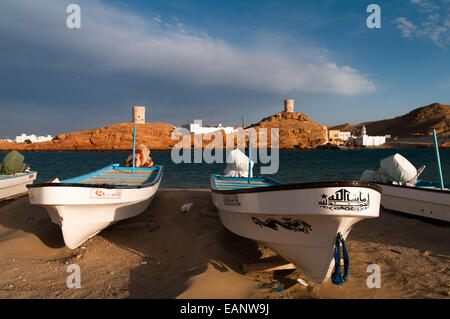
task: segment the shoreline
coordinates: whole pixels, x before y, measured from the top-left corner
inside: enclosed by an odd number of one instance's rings
[[[434,148],[434,145],[430,144],[424,145],[408,145],[403,144],[399,145],[379,146],[364,147],[352,148],[348,147],[330,148],[316,148],[318,147],[310,148],[279,148],[280,151],[340,151],[353,150],[376,149],[427,149]],[[66,149],[62,150],[42,149],[18,149],[12,148],[10,149],[0,149],[0,152],[9,152],[15,150],[22,152],[53,152],[57,153],[66,152],[103,152],[107,153],[122,152],[132,152],[132,149],[122,149],[118,150],[104,149]],[[170,152],[172,150],[170,148],[162,149],[157,149],[155,148],[150,151],[166,152]],[[439,145],[439,149],[450,148],[450,146],[444,145]],[[234,148],[224,148],[221,150],[228,150]],[[195,150],[193,147],[189,150]],[[205,146],[200,149],[204,150]],[[244,149],[248,150],[248,146]],[[271,149],[270,147],[267,149]]]
[[[0,204],[0,298],[280,298],[287,299],[310,298],[450,298],[449,278],[450,250],[446,241],[450,236],[450,227],[439,226],[414,218],[382,211],[379,218],[359,222],[354,227],[347,240],[351,266],[349,281],[341,286],[334,286],[330,281],[320,284],[309,282],[299,270],[267,272],[259,271],[243,274],[240,268],[242,261],[251,263],[275,255],[272,251],[251,240],[235,235],[223,227],[211,202],[210,190],[206,188],[189,189],[161,188],[145,213],[109,227],[74,250],[66,248],[62,240],[59,227],[51,223],[47,213],[42,207],[30,205],[26,196]],[[379,264],[382,272],[382,288],[370,290],[366,285],[367,274],[366,269],[369,264]],[[81,289],[70,289],[66,287],[67,267],[71,264],[79,264],[81,271]],[[182,214],[180,206],[191,201],[194,205],[191,211]],[[310,283],[308,288],[297,283],[298,277]],[[281,293],[275,290],[279,283],[283,283],[284,289]]]

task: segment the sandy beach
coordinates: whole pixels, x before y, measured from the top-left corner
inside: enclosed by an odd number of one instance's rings
[[[27,196],[0,203],[0,298],[450,298],[450,227],[390,212],[382,211],[378,219],[365,220],[355,225],[347,240],[351,266],[349,281],[341,286],[335,286],[329,281],[321,285],[310,282],[308,288],[299,284],[296,278],[307,279],[299,270],[289,270],[270,272],[257,271],[244,274],[241,270],[241,262],[252,263],[275,254],[261,245],[233,234],[223,227],[211,202],[211,195],[208,189],[190,190],[160,189],[148,209],[140,215],[112,226],[86,242],[74,251],[64,246],[59,227],[51,223],[47,213],[42,207],[29,205]],[[70,289],[66,287],[67,267],[71,264],[78,264],[81,270],[81,289]],[[369,275],[366,271],[369,264],[378,264],[381,268],[381,288],[368,288],[365,281]],[[195,203],[193,209],[185,214],[180,211],[180,206],[187,202]],[[285,289],[281,292],[274,290],[281,282]]]

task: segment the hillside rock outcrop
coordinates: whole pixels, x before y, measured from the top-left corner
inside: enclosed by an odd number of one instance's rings
[[[361,123],[356,125],[346,124],[330,127],[330,129],[338,129],[342,131],[350,131],[354,135],[359,135],[363,125],[366,127],[368,135],[384,135],[389,134],[393,137],[408,137],[416,135],[421,135],[428,136],[433,134],[433,129],[435,129],[438,135],[445,136],[450,136],[450,105],[437,103],[433,103],[423,107],[417,108],[404,115],[390,119]]]
[[[307,115],[299,112],[281,112],[263,119],[259,123],[251,125],[251,128],[255,128],[258,132],[262,128],[270,129],[271,128],[279,128],[279,149],[293,149],[312,148],[318,145],[323,144],[326,140],[326,132],[325,128],[314,121],[311,121]],[[270,141],[270,131],[267,132]]]
[[[132,149],[133,141],[133,124],[129,123],[121,123],[95,129],[78,132],[62,134],[55,137],[52,141],[32,144],[21,143],[17,144],[4,141],[0,142],[0,150],[7,151],[12,149],[26,151],[127,151]],[[167,150],[171,149],[175,142],[171,139],[171,135],[175,127],[169,124],[163,123],[150,123],[146,124],[136,124],[136,144],[145,143],[150,149]]]

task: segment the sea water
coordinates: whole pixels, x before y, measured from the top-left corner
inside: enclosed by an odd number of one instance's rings
[[[277,173],[269,176],[281,181],[290,183],[299,182],[359,179],[365,169],[378,170],[380,159],[399,153],[405,157],[417,168],[423,165],[428,166],[419,178],[438,181],[438,175],[434,149],[402,148],[404,149],[369,149],[347,150],[304,150],[298,151],[280,150],[279,157],[279,169]],[[32,170],[38,171],[38,177],[36,182],[45,182],[57,177],[61,180],[78,176],[101,168],[113,163],[123,164],[130,152],[21,152],[25,157],[25,162],[31,166]],[[171,159],[171,151],[152,151],[151,156],[154,162],[164,166],[164,175],[160,187],[169,188],[208,188],[210,175],[223,172],[227,163],[187,163],[175,164]],[[450,182],[450,148],[440,150],[440,155],[444,181]],[[253,173],[255,177],[260,175],[260,165],[256,164]],[[7,152],[0,152],[0,160],[5,156]]]

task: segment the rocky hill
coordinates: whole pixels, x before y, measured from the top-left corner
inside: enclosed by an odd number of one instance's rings
[[[450,136],[450,105],[435,103],[429,105],[415,109],[407,114],[390,119],[361,123],[356,125],[346,124],[330,127],[330,129],[338,129],[342,131],[351,131],[353,135],[359,135],[363,125],[365,125],[368,135],[384,135],[389,134],[393,137],[410,137],[416,135],[432,135],[433,129],[435,129],[438,135],[445,136]]]
[[[133,123],[120,123],[114,125],[78,132],[62,134],[47,142],[31,144],[22,143],[18,144],[0,141],[0,151],[18,150],[23,151],[127,151],[132,149],[132,141]],[[347,124],[337,126],[330,128],[339,129],[343,131],[350,131],[355,135],[359,135],[362,125],[366,125],[368,135],[384,135],[389,134],[393,136],[410,137],[415,134],[431,135],[434,128],[440,136],[450,137],[450,105],[434,103],[433,104],[416,109],[404,115],[391,119],[363,123],[355,125]],[[322,126],[310,120],[307,115],[299,112],[281,112],[263,119],[258,123],[249,127],[257,130],[275,128],[279,128],[279,149],[294,149],[313,148],[326,142],[325,130]],[[201,137],[191,138],[180,143],[171,139],[175,126],[165,123],[137,124],[137,144],[144,143],[152,150],[170,150],[176,144],[194,147],[196,138],[200,138],[199,145],[213,147],[217,142],[226,147],[227,138],[224,133],[217,141],[214,134],[208,134]],[[270,135],[270,130],[267,131],[266,143],[259,142],[259,146],[271,146]],[[236,148],[238,139],[234,138]]]
[[[279,128],[279,148],[282,149],[307,148],[311,148],[324,143],[326,140],[325,131],[323,127],[314,121],[309,120],[308,115],[298,112],[281,112],[263,119],[259,123],[249,126],[258,130],[262,128]],[[270,132],[267,133],[270,137]]]
[[[17,144],[0,141],[0,151],[18,150],[23,151],[127,151],[132,149],[133,123],[121,123],[96,129],[58,135],[52,141],[32,144],[21,143]],[[313,121],[309,120],[308,116],[302,113],[291,113],[281,112],[264,119],[258,123],[250,126],[258,131],[262,128],[279,128],[279,145],[280,149],[310,148],[325,142],[325,132],[322,126]],[[222,130],[222,139],[217,139],[214,133],[195,137],[191,134],[190,139],[185,139],[175,130],[175,126],[164,123],[137,124],[137,144],[144,143],[152,150],[170,150],[176,144],[178,146],[193,147],[198,144],[204,147],[215,147],[216,144],[225,147],[237,147],[237,136],[233,138],[235,144],[227,145],[227,137]],[[260,147],[264,144],[270,147],[270,129],[265,143],[259,142]],[[172,140],[171,135],[178,136],[178,140]],[[248,137],[245,137],[246,145],[248,145]],[[200,138],[199,144],[195,141]]]
[[[52,141],[40,143],[30,144],[23,143],[17,144],[0,141],[0,151],[12,150],[47,151],[113,151],[128,150],[132,149],[133,137],[133,124],[129,123],[121,123],[95,129],[58,135]],[[175,142],[171,138],[171,134],[175,127],[169,124],[163,123],[151,123],[147,124],[140,124],[136,125],[137,133],[137,144],[145,142],[150,149],[155,149],[166,150],[171,149]]]

